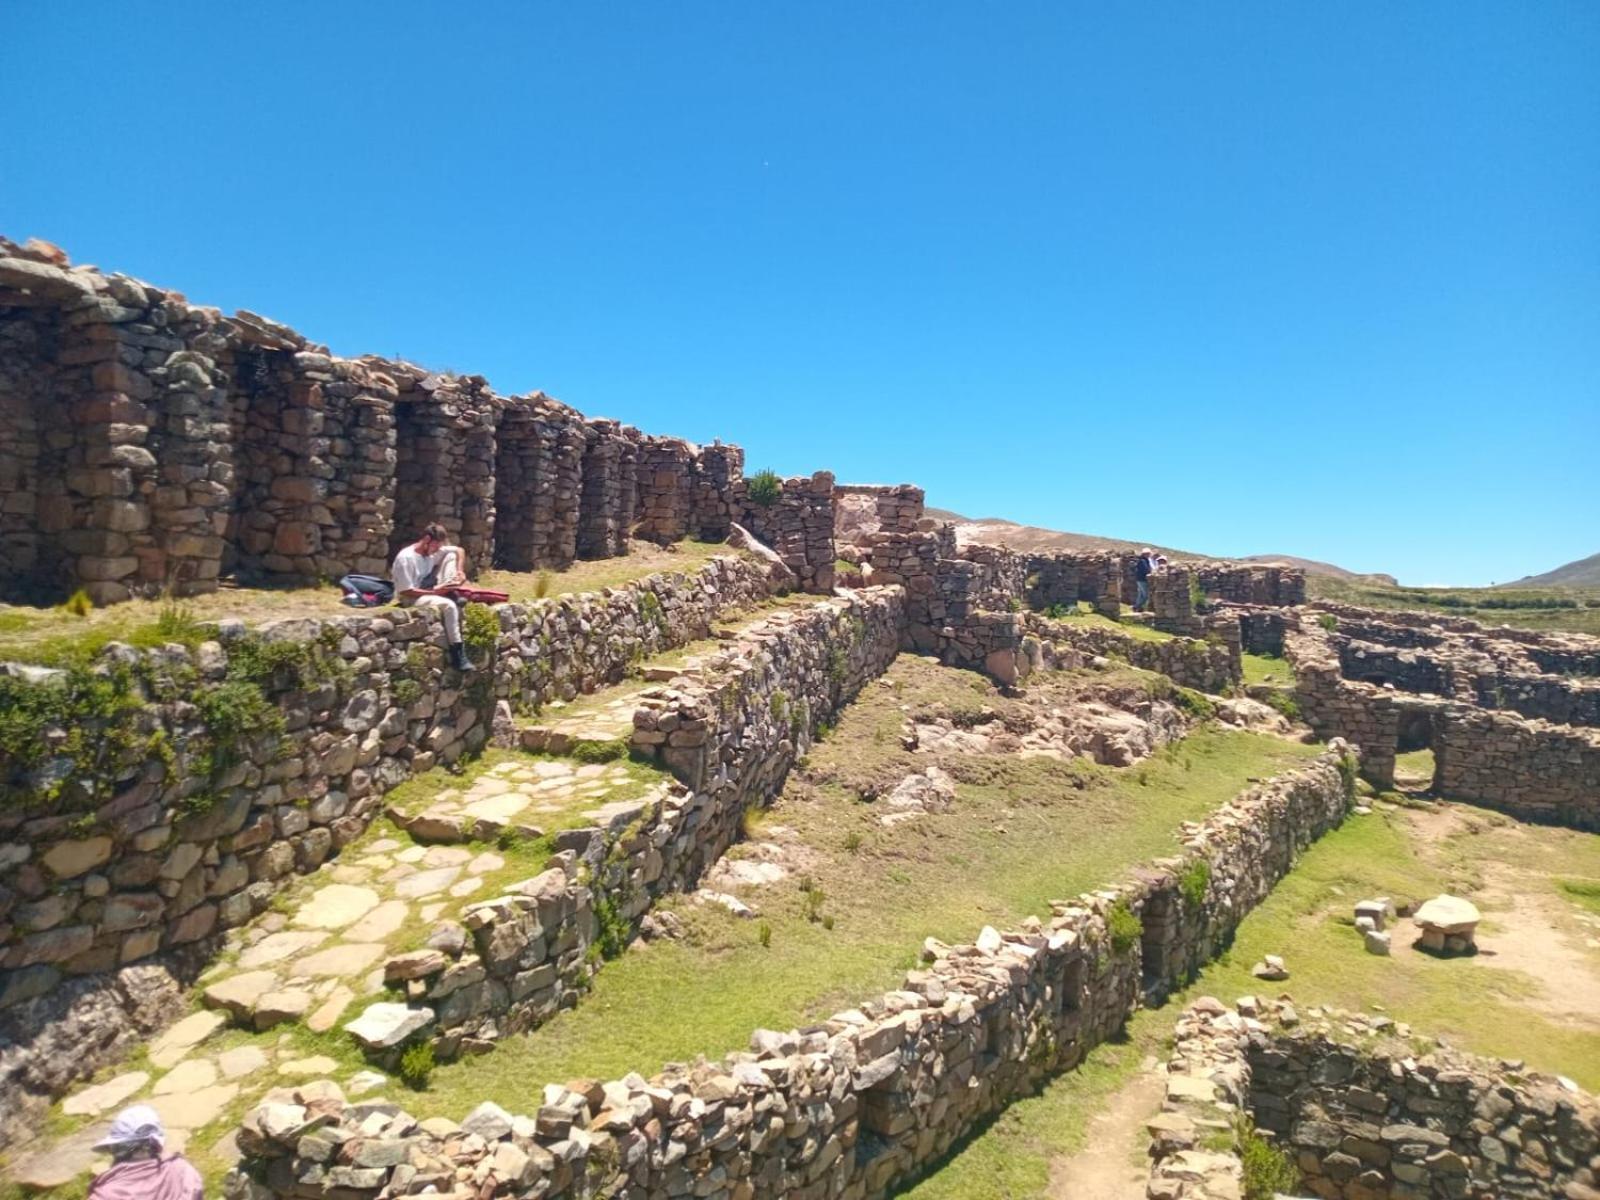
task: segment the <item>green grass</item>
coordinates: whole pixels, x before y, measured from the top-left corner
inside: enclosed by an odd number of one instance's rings
[[[1600,635],[1600,589],[1586,588],[1396,588],[1311,573],[1307,578],[1308,597],[1377,608],[1418,611],[1438,615],[1464,617],[1492,625],[1505,624],[1537,630],[1566,630]]]
[[[1265,685],[1292,686],[1295,681],[1292,667],[1287,660],[1280,657],[1245,653],[1241,655],[1242,671],[1242,680],[1245,685]]]
[[[1138,640],[1156,642],[1171,641],[1175,635],[1156,629],[1145,623],[1133,620],[1115,620],[1088,608],[1081,603],[1076,611],[1069,611],[1059,619],[1069,623],[1104,629],[1129,636]]]
[[[1600,879],[1576,879],[1565,878],[1557,880],[1557,885],[1562,893],[1579,906],[1596,914],[1600,914]]]
[[[1395,772],[1397,776],[1408,776],[1415,779],[1424,779],[1430,786],[1435,770],[1434,755],[1431,749],[1423,749],[1397,754],[1395,760]]]
[[[765,820],[751,823],[757,838],[778,824],[794,830],[815,857],[798,875],[750,894],[762,921],[739,921],[717,910],[686,903],[671,905],[689,927],[686,939],[635,948],[602,971],[586,1001],[529,1036],[502,1040],[494,1054],[436,1070],[432,1087],[410,1106],[419,1115],[460,1115],[485,1098],[520,1111],[541,1083],[581,1076],[611,1078],[633,1070],[652,1075],[665,1063],[742,1049],[756,1027],[789,1029],[895,987],[915,963],[924,936],[969,942],[986,923],[1004,928],[1062,898],[1112,880],[1127,866],[1173,851],[1179,823],[1208,813],[1255,778],[1306,760],[1316,749],[1250,734],[1205,730],[1143,765],[1120,772],[1045,758],[973,755],[957,759],[959,795],[955,809],[885,830],[854,789],[887,782],[928,761],[899,749],[903,694],[919,703],[1001,703],[979,678],[902,656],[885,685],[869,688]],[[770,930],[770,946],[761,945],[761,923]]]

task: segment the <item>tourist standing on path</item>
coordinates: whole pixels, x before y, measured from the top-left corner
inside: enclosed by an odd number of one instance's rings
[[[113,1121],[109,1132],[94,1148],[112,1154],[113,1165],[95,1178],[90,1187],[87,1200],[203,1200],[203,1186],[199,1172],[179,1153],[162,1156],[165,1134],[159,1114],[151,1106],[135,1105],[123,1110]]]
[[[1141,550],[1135,564],[1136,596],[1135,611],[1143,611],[1149,602],[1149,579],[1155,568],[1155,558],[1154,551],[1148,547]]]
[[[397,603],[405,607],[429,607],[440,614],[449,646],[451,666],[460,671],[469,671],[473,669],[462,640],[460,611],[454,599],[446,593],[449,588],[466,584],[466,561],[462,550],[446,543],[447,533],[441,524],[433,523],[426,527],[416,542],[401,549],[394,561],[391,573]]]

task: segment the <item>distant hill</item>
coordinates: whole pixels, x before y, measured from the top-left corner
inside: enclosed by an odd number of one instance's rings
[[[1495,586],[1505,588],[1548,587],[1600,587],[1600,553],[1565,564],[1550,571]]]
[[[925,511],[928,516],[955,524],[958,542],[985,545],[1005,545],[1024,552],[1065,552],[1091,550],[1130,552],[1147,546],[1174,559],[1186,559],[1222,557],[1150,543],[1034,527],[995,517],[972,518],[950,511],[930,507]],[[1315,573],[1353,581],[1367,581],[1396,586],[1395,578],[1387,575],[1360,575],[1335,565],[1287,555],[1255,555],[1233,560],[1250,563],[1291,565]]]

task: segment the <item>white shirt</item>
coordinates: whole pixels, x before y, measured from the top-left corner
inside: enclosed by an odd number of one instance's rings
[[[423,586],[423,580],[436,571],[443,559],[445,551],[442,547],[430,555],[422,555],[412,544],[405,547],[397,554],[392,567],[391,576],[397,595]]]

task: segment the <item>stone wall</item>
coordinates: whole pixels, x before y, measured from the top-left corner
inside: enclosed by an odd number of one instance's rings
[[[898,533],[915,533],[924,521],[924,490],[911,484],[895,485],[836,485],[835,540],[842,547],[849,547],[853,553],[860,553],[859,546],[868,535],[879,532]]]
[[[909,973],[904,987],[798,1032],[756,1031],[751,1050],[714,1064],[672,1068],[648,1081],[637,1075],[602,1084],[530,1086],[529,1116],[516,1116],[485,1103],[460,1122],[418,1122],[392,1104],[347,1105],[325,1086],[251,1112],[239,1134],[244,1161],[229,1183],[229,1196],[365,1197],[463,1186],[552,1199],[603,1194],[873,1200],[933,1165],[966,1133],[1119,1030],[1149,987],[1163,988],[1188,960],[1208,956],[1287,868],[1295,852],[1340,821],[1352,800],[1347,776],[1333,753],[1314,765],[1247,791],[1193,831],[1182,853],[1108,889],[1054,905],[1049,921],[1032,919],[1010,934],[985,928],[972,946],[929,945],[926,968]],[[1123,911],[1151,914],[1143,938],[1120,933]],[[1179,881],[1201,857],[1207,861],[1203,889],[1183,888]],[[1196,910],[1178,921],[1158,915],[1162,896]]]
[[[1241,1001],[1237,1012],[1205,997],[1182,1015],[1168,1071],[1165,1113],[1153,1123],[1152,1172],[1147,1194],[1153,1200],[1237,1196],[1243,1177],[1236,1117],[1242,1111],[1291,1155],[1302,1175],[1305,1193],[1327,1200],[1369,1200],[1374,1197],[1492,1197],[1503,1200],[1600,1195],[1600,1103],[1568,1082],[1442,1048],[1419,1054],[1415,1036],[1384,1017],[1320,1012],[1307,1019],[1288,1002]],[[1232,1146],[1216,1147],[1217,1134],[1232,1140]]]
[[[500,639],[472,678],[444,666],[442,631],[428,610],[395,609],[322,621],[284,621],[250,635],[236,622],[223,624],[215,641],[143,652],[112,645],[100,659],[99,677],[127,679],[129,708],[44,732],[50,751],[30,761],[0,761],[0,868],[0,1070],[17,1102],[41,1087],[34,1036],[53,1019],[52,993],[73,978],[94,977],[111,987],[112,971],[196,947],[261,912],[289,873],[311,871],[364,830],[387,790],[415,774],[486,744],[497,699],[532,707],[616,682],[639,657],[706,636],[719,613],[767,594],[763,567],[730,555],[709,561],[691,575],[657,574],[608,592],[499,606]],[[83,688],[88,678],[6,665],[6,700],[21,707],[62,688]],[[209,723],[213,710],[246,707],[254,694],[278,718],[225,741]],[[78,1068],[90,1072],[98,1064],[86,1054]]]
[[[1176,684],[1215,694],[1241,678],[1239,664],[1225,643],[1177,636],[1169,640],[1152,641],[1103,627],[1076,623],[1070,618],[1055,620],[1031,612],[1024,617],[1024,631],[1042,641],[1046,665],[1057,668],[1080,665],[1083,659],[1092,656],[1119,657],[1133,666],[1169,676]]]
[[[1283,607],[1302,606],[1306,601],[1306,573],[1300,568],[1233,564],[1208,561],[1184,565],[1192,569],[1201,589],[1208,598],[1234,603]]]
[[[667,542],[690,535],[720,541],[737,517],[774,545],[811,591],[831,591],[834,558],[832,476],[793,480],[771,513],[747,505],[740,448],[649,437],[614,421],[590,420],[541,394],[507,399],[482,379],[375,357],[340,359],[289,328],[243,310],[231,317],[140,281],[69,264],[55,247],[0,239],[0,412],[10,436],[0,455],[0,593],[12,600],[55,602],[83,586],[97,604],[166,593],[185,595],[214,590],[225,573],[250,584],[301,583],[356,572],[383,575],[395,552],[435,520],[463,545],[473,566],[529,570],[624,553],[632,533]]]
[[[1434,790],[1451,798],[1483,804],[1525,820],[1559,824],[1573,828],[1600,831],[1600,730],[1564,726],[1456,703],[1437,705],[1432,713],[1435,760]]]
[[[402,1045],[429,1040],[442,1057],[491,1049],[496,1038],[536,1027],[563,1007],[570,1007],[586,987],[599,962],[592,949],[602,935],[616,936],[616,920],[630,931],[661,895],[690,888],[738,836],[746,809],[769,804],[780,793],[789,769],[809,747],[819,724],[833,718],[872,679],[883,673],[898,652],[904,600],[898,589],[875,589],[785,612],[757,624],[707,661],[694,674],[645,693],[635,715],[632,748],[638,755],[659,760],[674,773],[679,783],[654,789],[640,800],[617,802],[588,814],[593,823],[557,834],[558,855],[551,867],[537,877],[509,887],[505,896],[469,906],[453,952],[432,949],[399,956],[387,965],[386,975],[407,988],[405,1004],[384,1001],[370,1018],[357,1018],[354,1028],[382,1062],[398,1058]],[[607,934],[598,916],[603,909],[614,927]]]
[[[751,501],[741,479],[731,510],[738,513],[737,521],[773,550],[796,575],[804,591],[824,594],[833,591],[836,561],[834,476],[821,470],[810,477],[793,477],[782,480],[780,493],[771,504]]]

